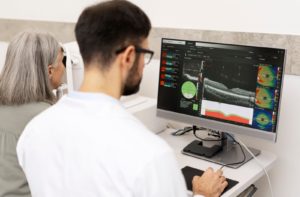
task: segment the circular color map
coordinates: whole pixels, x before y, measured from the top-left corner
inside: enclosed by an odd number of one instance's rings
[[[183,83],[181,87],[181,91],[183,96],[188,99],[190,99],[194,97],[196,95],[197,89],[194,83],[190,81],[187,81]]]

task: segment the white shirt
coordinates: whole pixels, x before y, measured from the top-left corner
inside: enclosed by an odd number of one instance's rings
[[[161,139],[150,131],[122,107],[119,101],[109,96],[102,94],[76,92],[62,98],[59,102],[36,117],[28,124],[20,138],[17,147],[17,151],[19,162],[26,174],[33,197],[160,197],[180,197],[187,196],[185,184],[171,148]]]

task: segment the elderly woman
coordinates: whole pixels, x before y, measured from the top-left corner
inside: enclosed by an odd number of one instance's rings
[[[56,98],[52,90],[57,88],[61,84],[61,80],[65,70],[63,63],[63,52],[58,42],[50,34],[31,31],[27,31],[19,34],[12,40],[8,47],[5,63],[0,78],[0,197],[11,196],[30,196],[30,191],[24,174],[18,164],[16,153],[16,145],[19,137],[25,126],[32,118],[55,102]]]

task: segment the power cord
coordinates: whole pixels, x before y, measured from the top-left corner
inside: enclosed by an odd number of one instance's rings
[[[236,144],[238,144],[243,154],[243,160],[238,162],[230,163],[222,165],[220,169],[227,166],[239,164],[244,163],[246,159],[246,156],[244,151],[242,147],[243,146],[255,160],[258,164],[264,171],[267,177],[268,182],[271,194],[271,197],[273,197],[273,190],[269,175],[266,169],[265,168],[253,153],[249,149],[238,137],[234,137],[228,133],[225,133],[225,135],[230,137]],[[204,139],[200,137],[196,134],[196,131],[202,130],[206,130],[206,128],[202,127],[198,127],[194,125],[191,127],[184,127],[183,129],[179,129],[172,133],[172,135],[176,136],[180,136],[183,135],[188,132],[193,131],[193,135],[198,139],[202,141],[219,141],[224,140],[227,138],[217,139]]]
[[[179,136],[183,135],[188,132],[193,130],[193,128],[191,127],[184,127],[183,129],[179,129],[171,133],[173,136]]]
[[[233,141],[234,142],[239,145],[240,148],[243,154],[243,159],[242,161],[230,163],[222,165],[220,169],[222,169],[222,168],[227,166],[240,164],[245,162],[246,158],[245,152],[244,151],[241,145],[238,141],[236,141],[234,137],[228,133],[225,133],[225,135],[230,137]]]
[[[222,137],[221,139],[206,139],[199,137],[196,133],[196,131],[203,130],[207,130],[206,128],[202,127],[196,127],[194,124],[193,127],[193,133],[194,137],[195,137],[200,140],[203,141],[221,141],[227,139]],[[211,134],[216,137],[220,137],[220,133],[218,132],[214,133],[216,134]],[[213,130],[209,130],[207,131],[214,132]]]
[[[233,136],[228,133],[224,132],[226,136],[229,136],[233,141],[234,142],[239,145],[240,148],[243,154],[243,159],[240,161],[231,163],[223,164],[220,169],[222,169],[222,168],[227,166],[240,164],[245,162],[246,158],[245,152],[244,151],[240,143],[235,140]],[[222,139],[206,139],[200,138],[200,137],[196,135],[196,129],[194,129],[193,132],[194,136],[198,139],[199,139],[203,141],[220,141],[227,140],[227,138],[222,136],[222,138],[220,133],[219,131],[215,131],[213,132],[218,133],[216,134],[214,134]],[[199,128],[198,130],[200,130]],[[211,129],[210,131],[212,131]]]
[[[264,171],[267,177],[268,182],[271,194],[271,197],[275,196],[273,194],[273,192],[272,186],[269,175],[268,174],[266,169],[265,168],[257,158],[241,140],[237,137],[236,138],[238,139],[239,143],[241,143],[243,146],[255,160],[258,164]]]
[[[184,129],[179,129],[172,133],[170,133],[174,136],[179,136],[183,135],[188,132],[193,131],[193,136],[202,141],[222,141],[228,139],[225,137],[221,136],[220,132],[219,131],[209,130],[208,131],[212,132],[214,134],[210,134],[216,137],[218,137],[221,139],[205,139],[198,136],[196,132],[199,131],[204,130],[208,130],[207,129],[203,127],[198,127],[194,125],[192,126],[182,128]],[[241,151],[243,154],[243,159],[240,161],[231,163],[223,164],[220,169],[227,166],[240,164],[245,162],[246,158],[245,152],[244,151],[241,145],[238,141],[235,140],[233,136],[229,134],[224,132],[226,136],[229,136],[233,141],[235,143],[240,146]]]

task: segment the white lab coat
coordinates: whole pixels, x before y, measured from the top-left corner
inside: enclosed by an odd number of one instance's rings
[[[19,162],[26,174],[33,197],[161,197],[180,197],[187,196],[184,180],[171,149],[165,142],[146,128],[133,116],[124,109],[119,101],[107,95],[98,93],[82,93],[76,92],[63,97],[59,102],[36,117],[28,124],[20,138],[17,147],[17,151]]]

